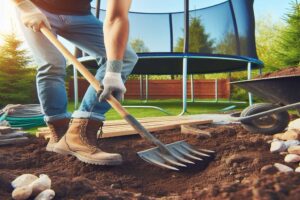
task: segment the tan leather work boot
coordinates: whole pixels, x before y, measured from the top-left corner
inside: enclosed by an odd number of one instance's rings
[[[51,136],[49,141],[46,147],[46,151],[48,151],[52,152],[55,144],[60,140],[67,131],[69,126],[70,119],[66,118],[62,119],[61,119],[50,122],[47,122],[47,126],[48,126],[50,130],[50,134]]]
[[[78,119],[74,118],[76,119],[72,119],[68,130],[67,132],[54,147],[53,151],[60,154],[68,155],[72,155],[76,157],[81,161],[86,163],[98,165],[118,165],[122,163],[122,158],[120,154],[112,153],[107,153],[101,150],[97,146],[97,133],[99,129],[103,124],[101,121],[99,121],[88,119]]]

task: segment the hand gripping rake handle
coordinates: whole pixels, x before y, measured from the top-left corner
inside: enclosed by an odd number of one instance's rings
[[[48,28],[43,25],[42,25],[40,30],[59,51],[63,54],[65,58],[71,62],[76,68],[87,80],[97,92],[101,92],[101,86],[99,81],[80,63],[62,44],[52,33]],[[159,147],[159,148],[163,153],[168,151],[164,144],[156,138],[150,133],[123,107],[121,105],[111,94],[106,100],[120,115],[120,116],[128,122],[143,138],[148,140]]]

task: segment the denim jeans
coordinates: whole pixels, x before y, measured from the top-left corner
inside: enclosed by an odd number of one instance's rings
[[[48,40],[41,32],[34,33],[31,29],[27,28],[20,22],[25,38],[33,54],[38,65],[36,80],[38,97],[44,114],[45,114],[45,121],[49,122],[64,118],[69,118],[72,116],[67,111],[67,97],[65,85],[66,67],[66,61],[62,55]],[[97,80],[101,81],[104,77],[106,68],[106,65],[104,61],[106,56],[103,34],[103,23],[98,20],[95,16],[91,15],[78,16],[74,15],[59,15],[47,12],[41,9],[50,22],[53,34],[61,36],[71,42],[82,50],[95,58],[101,64],[95,76]],[[102,121],[105,120],[105,113],[110,109],[110,105],[105,101],[99,102],[95,91],[92,86],[89,86],[78,110],[74,111],[72,115],[73,118],[89,118]],[[138,59],[136,54],[128,44],[124,54],[123,67],[121,74],[124,82],[133,69]]]

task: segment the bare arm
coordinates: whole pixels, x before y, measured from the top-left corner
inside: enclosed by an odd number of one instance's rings
[[[101,100],[108,98],[110,94],[113,94],[118,100],[122,99],[126,90],[125,86],[121,77],[121,73],[123,65],[123,60],[125,49],[127,44],[129,28],[128,16],[128,12],[131,4],[131,0],[108,0],[107,5],[106,16],[104,24],[104,40],[106,49],[107,57],[107,63],[106,72],[104,77],[103,82],[104,89],[100,97],[100,101]]]
[[[128,16],[128,12],[131,4],[131,0],[108,0],[107,3],[107,9],[105,21],[104,26],[104,37],[105,45],[107,53],[108,60],[122,60],[123,58],[128,38],[129,27]]]

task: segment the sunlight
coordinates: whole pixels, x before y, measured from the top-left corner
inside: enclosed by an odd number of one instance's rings
[[[1,1],[0,14],[0,35],[5,34],[12,33],[12,32],[16,33],[17,31],[16,24],[17,24],[16,20],[15,13],[13,6],[9,0],[3,0],[5,1]],[[0,36],[0,45],[3,41],[1,37]]]

